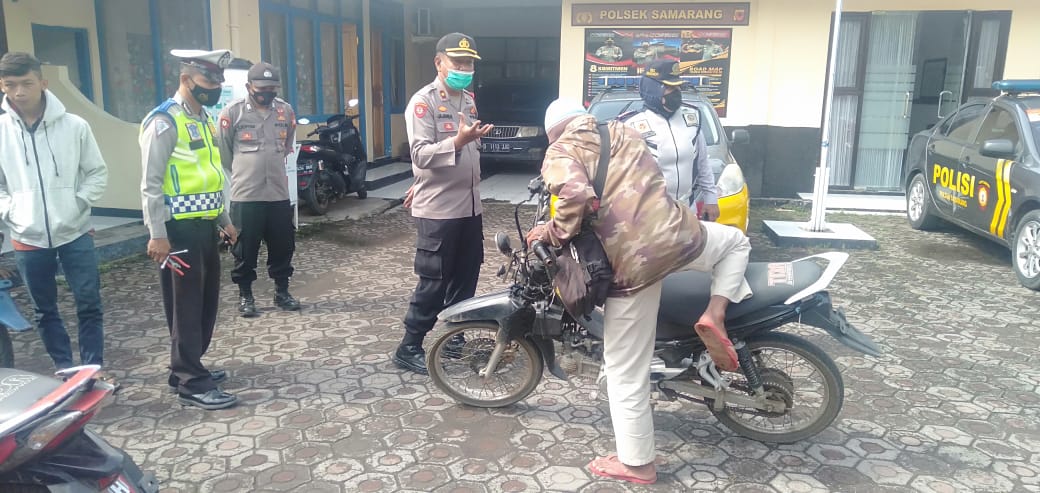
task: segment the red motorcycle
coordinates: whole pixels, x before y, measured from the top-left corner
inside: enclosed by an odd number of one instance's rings
[[[102,408],[111,402],[115,387],[95,378],[101,367],[94,365],[85,365],[59,371],[51,378],[20,370],[0,368],[0,491],[7,493],[43,493],[47,492],[92,493],[156,493],[159,489],[154,474],[144,474],[128,454],[114,447],[84,427]]]

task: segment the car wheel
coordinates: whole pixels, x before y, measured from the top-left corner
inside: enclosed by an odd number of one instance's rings
[[[1020,220],[1016,229],[1013,245],[1013,266],[1020,283],[1027,288],[1034,290],[1040,290],[1040,210],[1033,210],[1028,213]]]
[[[918,230],[926,230],[935,228],[940,220],[935,216],[934,207],[930,198],[927,183],[922,173],[918,174],[913,177],[906,195],[907,205],[907,217],[912,228]]]

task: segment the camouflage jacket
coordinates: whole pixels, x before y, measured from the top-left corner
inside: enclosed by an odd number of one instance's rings
[[[610,160],[600,208],[591,225],[601,240],[615,274],[610,296],[629,296],[656,282],[697,258],[703,249],[704,235],[703,228],[690,208],[678,202],[668,194],[666,184],[658,165],[638,132],[614,120],[610,125]],[[548,189],[556,197],[555,214],[547,226],[550,238],[555,246],[561,246],[580,231],[583,218],[592,213],[595,195],[592,183],[599,160],[600,140],[595,118],[590,115],[577,117],[569,123],[560,138],[548,148],[543,164],[542,175]]]

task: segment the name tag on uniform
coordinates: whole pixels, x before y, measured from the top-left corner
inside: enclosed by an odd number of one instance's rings
[[[448,120],[452,119],[452,115],[451,115],[447,113],[438,113],[435,118],[442,119],[448,119]]]

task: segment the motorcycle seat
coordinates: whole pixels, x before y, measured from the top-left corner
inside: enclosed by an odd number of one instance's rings
[[[785,303],[788,298],[811,285],[821,277],[824,269],[813,260],[772,263],[760,262],[749,263],[745,277],[753,293],[752,297],[735,304],[731,303],[727,310],[727,320],[732,320],[766,307]],[[664,333],[666,327],[674,327],[691,333],[693,326],[706,309],[710,298],[711,278],[710,272],[684,271],[669,275],[664,281],[658,318],[659,324],[658,338],[672,336]]]
[[[35,403],[62,385],[58,380],[36,374],[15,369],[0,368],[0,423],[4,423],[30,408]]]

